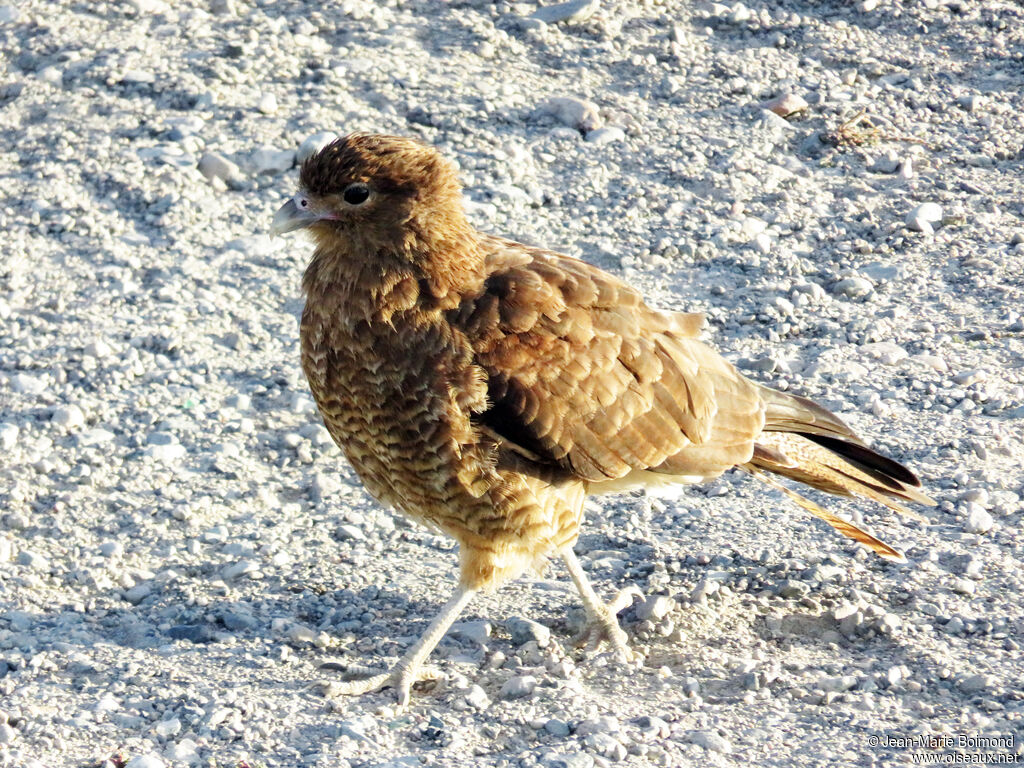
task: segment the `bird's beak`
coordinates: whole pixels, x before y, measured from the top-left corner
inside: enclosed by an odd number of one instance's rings
[[[309,226],[320,218],[314,212],[300,209],[293,199],[289,199],[276,213],[272,221],[270,233],[272,237]]]

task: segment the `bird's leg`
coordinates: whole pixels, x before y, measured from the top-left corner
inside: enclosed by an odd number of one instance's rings
[[[396,688],[399,707],[403,708],[408,705],[412,684],[422,679],[429,679],[430,675],[424,675],[423,663],[477,592],[460,583],[451,598],[417,641],[407,651],[392,669],[363,679],[348,681],[331,687],[332,692],[347,695],[358,695],[378,690],[391,685]],[[356,667],[353,671],[364,673],[371,670]]]
[[[633,603],[634,597],[642,597],[640,590],[634,585],[621,590],[607,606],[602,602],[591,585],[581,564],[570,546],[562,549],[560,553],[572,579],[581,596],[586,613],[586,626],[579,639],[579,645],[586,644],[588,651],[594,651],[603,641],[610,643],[618,655],[628,661],[634,660],[635,655],[628,645],[627,636],[618,623],[617,614]]]

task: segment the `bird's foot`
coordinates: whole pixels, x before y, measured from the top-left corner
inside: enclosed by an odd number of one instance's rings
[[[320,667],[327,669],[342,669],[345,681],[332,681],[324,685],[326,696],[360,695],[380,690],[387,687],[392,687],[396,690],[398,709],[404,709],[410,702],[412,686],[417,682],[437,680],[443,673],[435,667],[427,665],[407,666],[400,663],[389,670],[382,671],[378,669],[359,665],[346,665],[342,668],[331,662]]]
[[[627,662],[635,661],[637,655],[630,647],[627,636],[618,623],[617,614],[632,604],[635,598],[642,598],[643,594],[638,587],[632,585],[619,591],[609,604],[596,607],[589,611],[584,629],[576,639],[576,647],[585,647],[587,653],[594,653],[605,641],[611,646],[616,656]]]

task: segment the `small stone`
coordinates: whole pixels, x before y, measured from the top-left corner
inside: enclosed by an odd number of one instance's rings
[[[504,683],[499,694],[500,698],[505,699],[513,699],[524,698],[532,695],[538,682],[536,677],[529,675],[513,676]]]
[[[340,524],[335,529],[335,537],[339,540],[350,540],[357,541],[366,539],[366,535],[360,527],[352,524]]]
[[[979,504],[970,501],[968,504],[969,513],[965,525],[965,530],[970,533],[981,534],[987,533],[993,528],[994,522],[992,515],[988,512]]]
[[[217,15],[233,16],[236,15],[234,0],[211,0],[210,5],[211,12]]]
[[[151,582],[142,582],[126,590],[123,594],[126,601],[133,605],[137,605],[145,600],[153,591],[153,586]]]
[[[300,145],[296,155],[296,162],[301,165],[305,160],[331,143],[339,138],[338,135],[332,132],[321,132],[307,137]]]
[[[157,431],[150,434],[147,438],[147,448],[143,451],[145,455],[164,462],[172,462],[188,454],[186,448],[179,443],[174,435],[170,433]]]
[[[956,374],[953,378],[954,382],[961,386],[969,386],[987,379],[987,372],[983,370],[969,370]]]
[[[875,342],[866,344],[861,347],[869,356],[881,362],[886,365],[896,365],[909,357],[906,350],[895,343],[889,342]]]
[[[550,99],[539,108],[540,113],[550,115],[564,125],[588,133],[601,127],[603,123],[597,105],[592,102],[573,97],[556,97]]]
[[[22,373],[17,373],[10,377],[10,385],[12,390],[17,394],[38,395],[44,393],[47,389],[47,385],[44,377],[37,377]]]
[[[982,674],[975,674],[963,679],[959,683],[960,689],[966,692],[972,693],[984,691],[993,687],[996,681],[991,676]]]
[[[53,411],[51,418],[51,422],[69,429],[73,429],[84,424],[85,418],[83,413],[77,405],[73,405],[58,407]]]
[[[784,118],[804,110],[808,108],[808,103],[799,95],[787,92],[776,97],[768,101],[762,103],[762,108],[766,109]]]
[[[971,595],[975,593],[977,588],[976,582],[968,578],[958,578],[953,581],[952,587],[953,591],[959,594],[967,595]],[[947,632],[950,628],[947,624]]]
[[[125,768],[165,768],[166,764],[163,759],[154,753],[149,754],[136,757],[126,763]]]
[[[642,621],[649,620],[656,622],[661,620],[674,608],[676,604],[674,600],[667,596],[661,595],[659,596],[650,596],[637,606],[636,611],[637,618]]]
[[[492,629],[491,624],[484,620],[478,620],[455,623],[450,630],[453,636],[469,640],[479,646],[485,645],[491,635]]]
[[[926,234],[932,234],[934,230],[933,224],[940,222],[942,218],[942,208],[938,204],[930,202],[925,202],[913,209],[906,215],[905,222],[909,229],[922,232]]]
[[[13,556],[14,548],[12,541],[4,537],[0,537],[0,563],[9,562]]]
[[[167,631],[168,636],[172,639],[177,640],[186,640],[195,643],[207,643],[212,642],[216,639],[213,630],[208,626],[204,624],[183,624],[170,627]]]
[[[4,451],[9,451],[13,449],[17,442],[19,433],[19,429],[16,425],[9,423],[2,423],[0,426],[0,448]]]
[[[544,723],[544,730],[554,736],[562,738],[569,736],[570,730],[569,725],[564,721],[556,718],[551,718]]]
[[[166,739],[178,734],[181,729],[181,723],[179,719],[175,718],[158,721],[153,729],[160,738]]]
[[[809,593],[810,589],[808,585],[800,581],[791,579],[787,579],[779,588],[779,595],[784,598],[791,599],[801,597]]]
[[[617,762],[625,759],[628,753],[624,745],[613,737],[603,733],[595,733],[584,738],[584,746],[590,750],[596,752],[601,756],[615,762]]]
[[[45,572],[49,570],[49,562],[43,555],[27,550],[22,550],[17,557],[17,564],[25,566],[34,571],[41,572]]]
[[[590,17],[600,6],[599,0],[572,0],[568,2],[538,8],[530,17],[548,24],[553,24],[562,22],[577,23],[584,21]]]
[[[290,643],[298,645],[309,644],[315,644],[317,635],[313,629],[302,624],[295,623],[290,625],[287,632],[287,638]]]
[[[697,731],[690,734],[690,742],[702,747],[707,750],[724,754],[728,754],[732,752],[733,748],[730,742],[718,734],[712,731]]]
[[[981,97],[976,94],[966,94],[957,98],[957,104],[963,109],[968,112],[975,112],[980,108],[983,102]]]
[[[581,737],[596,733],[609,734],[617,734],[621,729],[620,723],[615,717],[606,715],[598,717],[585,719],[578,724],[576,728],[576,735]]]
[[[234,163],[219,153],[207,152],[200,157],[197,167],[201,174],[209,181],[216,179],[221,181],[229,187],[236,188],[241,185],[243,178],[240,168]]]
[[[620,141],[625,139],[625,132],[620,128],[616,126],[604,126],[588,132],[585,137],[585,141],[596,146],[600,146]]]
[[[248,411],[251,407],[251,398],[247,395],[239,393],[228,397],[225,401],[225,405],[238,411]]]
[[[278,102],[275,95],[269,91],[261,95],[258,104],[258,108],[261,113],[270,115],[276,113],[278,109]]]
[[[893,151],[877,158],[868,166],[868,170],[873,173],[894,174],[899,170],[901,162],[899,157]]]
[[[956,616],[947,621],[943,628],[943,629],[947,634],[956,635],[962,634],[965,628],[965,624],[961,618]],[[965,579],[960,580],[961,581],[969,583],[973,587],[973,583]]]
[[[261,147],[252,153],[250,161],[255,173],[259,175],[276,175],[290,170],[295,163],[296,155],[295,150],[280,150],[270,147]]]
[[[535,641],[540,649],[546,647],[550,644],[551,632],[549,628],[532,620],[516,617],[512,617],[506,623],[506,627],[511,636],[513,643],[519,646],[531,641]]]
[[[857,678],[852,675],[846,675],[842,676],[832,677],[820,680],[816,685],[822,690],[828,692],[842,692],[847,691],[855,687],[857,683]]]
[[[20,15],[20,11],[15,6],[5,5],[0,7],[0,23],[9,23],[17,20]]]
[[[467,703],[474,708],[482,710],[487,708],[491,702],[485,691],[481,686],[474,684],[470,688],[465,697]]]
[[[11,726],[6,723],[0,723],[0,745],[13,743],[16,736],[16,731]],[[2,12],[2,7],[0,7],[0,12]]]
[[[128,85],[143,85],[155,82],[155,74],[151,71],[139,69],[129,69],[122,76],[121,83]]]
[[[592,756],[584,752],[575,752],[562,754],[549,753],[541,756],[539,763],[543,768],[594,768],[595,762]]]
[[[317,473],[314,477],[310,487],[310,495],[314,502],[321,503],[328,501],[334,497],[340,490],[341,486],[339,481],[335,476],[323,473]]]
[[[831,288],[834,294],[851,298],[862,298],[868,296],[873,292],[874,288],[870,281],[862,277],[853,276],[842,279]]]
[[[85,356],[98,359],[106,358],[111,355],[113,351],[110,345],[102,339],[96,339],[85,346],[83,351]]]
[[[252,573],[258,570],[258,563],[252,560],[242,560],[225,567],[222,571],[222,576],[225,581],[230,581],[244,575]]]
[[[197,763],[199,761],[198,746],[194,740],[188,738],[184,738],[167,748],[165,753],[168,759],[182,763],[189,764]]]

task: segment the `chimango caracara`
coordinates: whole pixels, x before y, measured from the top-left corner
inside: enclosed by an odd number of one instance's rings
[[[661,312],[646,305],[638,292],[612,275],[574,258],[476,231],[466,218],[456,169],[433,148],[406,138],[353,133],[330,144],[303,163],[298,193],[273,217],[274,233],[308,229],[317,247],[302,280],[307,299],[301,322],[302,365],[327,428],[373,497],[411,518],[453,536],[460,545],[460,581],[451,599],[393,670],[344,684],[344,693],[362,693],[393,685],[403,706],[427,656],[478,590],[491,590],[557,554],[563,560],[585,606],[591,644],[607,641],[628,658],[630,654],[614,613],[595,594],[573,552],[586,495],[669,481],[694,484],[738,467],[763,478],[770,472],[833,494],[863,496],[902,510],[896,499],[931,503],[912,472],[871,450],[837,417],[809,400],[752,383],[697,337],[702,315]],[[883,556],[901,560],[900,554],[868,533],[786,490],[810,511]]]

